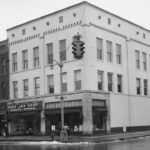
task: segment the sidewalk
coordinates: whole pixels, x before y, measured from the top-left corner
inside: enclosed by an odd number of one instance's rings
[[[107,135],[85,136],[68,136],[68,142],[71,143],[86,142],[93,143],[97,143],[109,141],[119,140],[123,140],[128,139],[141,137],[150,136],[150,131],[145,131],[143,132],[136,132],[128,133],[112,134]],[[0,137],[0,142],[7,142],[5,141],[9,142],[26,141],[26,142],[28,141],[32,142],[36,141],[34,142],[41,141],[51,141],[51,140],[50,136],[9,136],[11,137],[6,138],[8,137]],[[59,137],[57,135],[55,138],[56,141],[59,141]]]

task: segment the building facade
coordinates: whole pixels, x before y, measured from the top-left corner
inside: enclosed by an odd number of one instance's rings
[[[10,99],[8,103],[8,111],[10,119],[9,128],[11,134],[17,134],[16,128],[19,128],[19,134],[27,134],[32,131],[35,134],[47,134],[53,130],[59,131],[61,122],[60,111],[61,106],[60,101],[60,69],[56,62],[62,60],[63,64],[62,72],[62,86],[64,97],[63,101],[64,105],[64,118],[65,126],[68,126],[70,134],[73,133],[93,134],[96,132],[106,133],[115,132],[124,132],[134,130],[144,130],[150,129],[149,109],[150,107],[150,94],[149,82],[150,78],[149,74],[150,70],[150,31],[142,27],[122,18],[104,10],[86,2],[83,2],[78,4],[39,18],[11,28],[7,30],[10,51],[9,55],[10,73]],[[72,53],[72,37],[78,33],[81,35],[82,39],[85,43],[85,52],[82,59],[75,59]],[[51,68],[51,59],[53,59],[53,67]]]
[[[0,133],[1,135],[3,128],[4,130],[4,126],[7,121],[7,102],[9,98],[9,62],[8,45],[8,41],[6,40],[4,41],[0,41]]]

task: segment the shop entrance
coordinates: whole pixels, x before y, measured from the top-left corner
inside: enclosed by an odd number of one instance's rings
[[[68,109],[64,109],[64,127],[68,132],[68,134],[72,134],[76,132],[76,133],[78,132],[82,132],[82,110],[81,108],[73,109],[74,108],[70,109],[66,108]],[[60,110],[50,110],[52,111],[48,110],[50,111],[46,111],[46,132],[47,134],[53,131],[53,132],[57,132],[59,133],[61,129],[61,115]]]
[[[106,132],[106,120],[107,112],[105,108],[93,108],[93,131],[95,132],[99,132],[103,133]]]

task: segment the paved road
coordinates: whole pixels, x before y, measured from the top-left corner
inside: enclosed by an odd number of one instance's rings
[[[97,144],[91,143],[93,144],[85,143],[69,143],[65,144],[50,142],[6,142],[0,143],[0,150],[150,150],[150,137],[141,137],[141,138],[126,140],[109,142],[101,143],[95,143]]]

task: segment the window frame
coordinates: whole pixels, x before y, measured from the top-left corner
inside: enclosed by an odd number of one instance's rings
[[[112,47],[113,49],[112,42],[110,41],[106,41],[106,45],[107,55],[107,62],[113,62],[113,50]],[[109,45],[108,46],[108,44],[109,44]]]
[[[74,70],[74,80],[75,90],[81,90],[82,88],[81,74],[81,69],[77,69],[79,70]],[[77,80],[77,75],[79,72],[80,80]]]
[[[23,67],[22,65],[23,69],[24,70],[28,69],[28,50],[23,50],[22,53],[22,57]]]
[[[48,81],[48,90],[47,90],[48,94],[54,94],[54,75],[53,74],[47,75],[47,81]],[[52,79],[52,80],[51,80]],[[51,82],[52,81],[52,82]],[[52,83],[52,84],[51,84]]]
[[[40,66],[39,57],[39,46],[37,46],[33,48],[33,64],[34,68],[36,68]],[[37,54],[37,56],[35,55]],[[36,52],[37,50],[37,53]]]
[[[96,37],[96,41],[97,55],[97,59],[102,60],[103,60],[103,39]]]
[[[34,80],[34,92],[35,96],[36,96],[40,95],[40,77],[35,77]]]

